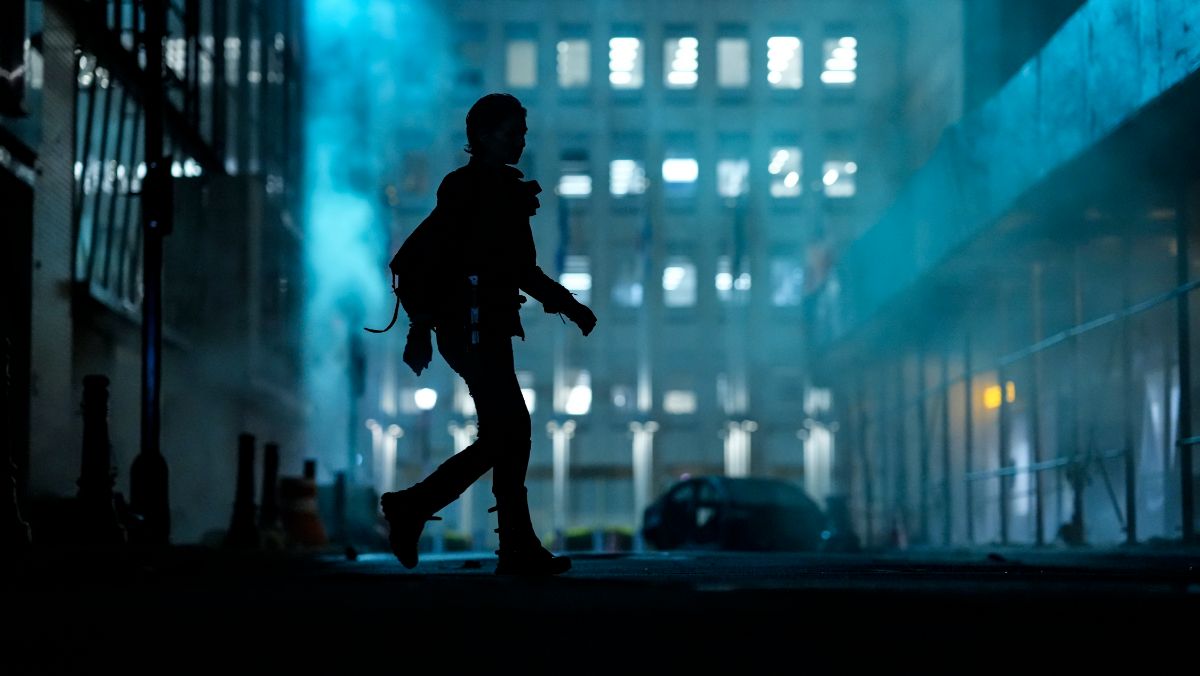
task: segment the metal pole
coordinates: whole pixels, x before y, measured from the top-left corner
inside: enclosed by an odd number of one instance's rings
[[[1161,345],[1162,355],[1162,460],[1161,467],[1164,484],[1163,492],[1164,504],[1171,504],[1173,496],[1172,484],[1167,479],[1171,473],[1171,463],[1174,447],[1174,441],[1171,437],[1171,425],[1172,377],[1173,371],[1170,345],[1164,331]],[[1162,533],[1171,533],[1173,529],[1172,519],[1170,511],[1164,508],[1162,512]]]
[[[1177,426],[1177,439],[1189,439],[1192,435],[1192,415],[1190,363],[1190,329],[1189,294],[1179,294],[1177,302],[1177,333],[1179,402]],[[1194,538],[1194,509],[1192,457],[1193,446],[1181,445],[1178,449],[1180,464],[1182,527],[1182,541],[1189,544]],[[1190,276],[1189,271],[1187,196],[1182,195],[1176,213],[1176,259],[1177,281],[1179,285],[1187,284]]]
[[[947,351],[943,355],[942,382],[942,411],[943,473],[942,492],[943,524],[944,535],[942,544],[949,546],[952,539],[951,478],[951,432],[950,417],[951,413],[950,402],[950,359]]]
[[[869,459],[868,442],[869,436],[867,428],[868,422],[865,387],[865,383],[859,386],[858,407],[858,418],[859,442],[858,446],[862,465],[865,512],[865,526],[864,541],[867,548],[872,547],[874,538],[874,487],[872,474],[873,469]]]
[[[1084,503],[1082,494],[1084,486],[1084,453],[1083,448],[1082,417],[1080,411],[1080,401],[1083,395],[1081,375],[1079,336],[1072,336],[1071,341],[1072,395],[1071,401],[1073,425],[1073,450],[1074,456],[1071,463],[1067,465],[1072,493],[1071,537],[1068,544],[1082,544],[1085,540]],[[1073,260],[1073,290],[1074,326],[1082,323],[1082,301],[1081,256],[1078,245],[1075,246]]]
[[[973,454],[974,441],[973,436],[973,399],[972,395],[973,383],[971,360],[971,339],[969,334],[965,338],[964,353],[964,456],[965,475],[969,476],[974,471]],[[966,524],[967,543],[974,544],[973,485],[969,478],[965,483]]]
[[[1044,461],[1041,437],[1040,402],[1040,391],[1043,365],[1040,351],[1033,355],[1033,370],[1030,387],[1030,419],[1033,462],[1039,464]],[[1033,320],[1033,338],[1035,344],[1041,341],[1043,336],[1043,310],[1042,285],[1043,269],[1041,263],[1034,263],[1032,267],[1031,293]],[[1044,475],[1042,471],[1033,472],[1034,488],[1035,542],[1039,547],[1045,544],[1044,507]]]
[[[237,37],[239,41],[238,77],[235,86],[235,115],[234,119],[236,126],[236,174],[247,174],[250,154],[250,142],[249,135],[252,128],[249,95],[250,84],[249,79],[249,61],[254,37],[250,29],[252,15],[250,1],[240,0],[238,4],[237,25]]]
[[[1004,367],[999,367],[998,372],[998,377],[1000,392],[1000,399],[997,422],[998,426],[998,466],[1002,471],[1010,466],[1009,453],[1010,438],[1006,373]],[[1000,542],[1007,545],[1009,541],[1009,508],[1010,480],[1007,473],[1003,473],[998,477],[999,483],[999,498]]]
[[[227,95],[228,91],[226,56],[226,38],[228,34],[228,0],[214,0],[212,5],[213,63],[213,75],[211,99],[211,134],[212,144],[223,165],[229,153],[226,126],[228,103]]]
[[[919,508],[920,512],[920,538],[926,542],[930,539],[929,534],[930,453],[928,439],[926,399],[925,395],[926,381],[925,371],[926,365],[923,351],[917,354],[917,405],[919,448],[919,467],[921,487]]]
[[[131,509],[143,518],[135,539],[148,544],[164,544],[169,541],[170,527],[168,488],[168,468],[160,448],[162,317],[162,266],[163,238],[170,232],[172,217],[171,157],[163,155],[163,62],[162,43],[165,36],[167,4],[165,0],[147,0],[144,4],[146,17],[144,89],[145,127],[144,147],[147,166],[142,195],[143,249],[141,427],[141,449],[131,468]]]
[[[1126,544],[1132,545],[1137,543],[1137,505],[1136,464],[1133,427],[1134,421],[1134,399],[1132,389],[1133,385],[1132,318],[1126,318],[1122,325],[1122,375],[1121,384],[1124,415],[1123,423],[1124,441],[1126,536]],[[1130,254],[1124,257],[1122,269],[1123,306],[1129,307],[1131,300],[1131,283]],[[1125,237],[1126,245],[1122,250],[1129,252],[1128,237]]]
[[[897,362],[895,398],[895,409],[893,415],[895,448],[892,454],[894,465],[893,485],[895,491],[893,502],[893,521],[894,527],[906,529],[907,521],[906,514],[907,504],[907,464],[904,396],[905,392],[905,378],[903,357]]]

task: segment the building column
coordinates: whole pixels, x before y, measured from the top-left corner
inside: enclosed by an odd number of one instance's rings
[[[460,516],[459,529],[468,536],[472,550],[483,549],[484,536],[483,532],[476,532],[474,524],[474,503],[473,496],[475,488],[473,483],[472,486],[468,487],[459,498],[460,508]],[[450,422],[449,431],[453,438],[455,454],[459,453],[473,443],[477,435],[477,425],[472,422]]]
[[[565,532],[567,521],[568,501],[568,476],[570,452],[570,443],[576,428],[575,420],[568,420],[563,422],[553,421],[547,424],[547,430],[552,440],[553,480],[553,517],[552,526],[556,544],[560,548],[565,541]]]
[[[725,453],[725,475],[731,477],[743,477],[750,475],[751,461],[751,435],[757,428],[757,423],[749,420],[741,421],[728,421],[724,431]]]
[[[634,551],[641,551],[644,545],[639,525],[643,515],[650,502],[653,478],[653,437],[658,428],[658,423],[651,421],[635,421],[628,425],[633,435],[632,450],[632,466],[634,497],[633,521],[634,527]]]

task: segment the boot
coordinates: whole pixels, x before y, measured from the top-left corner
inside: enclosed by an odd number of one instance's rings
[[[396,492],[389,492],[382,494],[380,502],[385,518],[389,524],[389,543],[394,554],[404,567],[410,569],[414,568],[418,562],[418,546],[425,522],[441,520],[441,518],[432,515],[431,510],[423,509],[418,501],[408,489]]]
[[[534,531],[529,512],[526,492],[522,489],[521,493],[511,499],[499,500],[497,505],[488,511],[497,512],[499,526],[496,530],[500,537],[500,548],[496,551],[498,562],[495,574],[500,575],[518,575],[541,576],[562,574],[571,568],[570,557],[554,555],[542,546]]]

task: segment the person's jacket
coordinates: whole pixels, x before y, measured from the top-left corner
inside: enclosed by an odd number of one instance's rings
[[[425,295],[431,307],[410,309],[410,319],[428,322],[439,331],[467,327],[472,300],[468,277],[476,274],[478,281],[479,328],[483,333],[525,337],[519,316],[523,291],[542,303],[547,313],[563,312],[574,300],[570,292],[543,272],[536,262],[536,252],[530,221],[539,205],[537,195],[541,190],[536,181],[525,181],[523,173],[508,165],[490,165],[473,158],[468,164],[453,171],[444,178],[437,192],[436,221],[430,232],[431,244],[428,250],[434,252],[428,281],[436,287],[436,292]]]

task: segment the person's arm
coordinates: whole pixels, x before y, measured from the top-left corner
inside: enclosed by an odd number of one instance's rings
[[[578,326],[585,336],[591,332],[597,321],[593,312],[585,305],[579,302],[569,290],[547,275],[536,263],[536,250],[528,218],[522,218],[522,226],[518,228],[520,239],[518,250],[518,287],[543,305],[545,312],[553,314],[560,313],[564,315]]]

